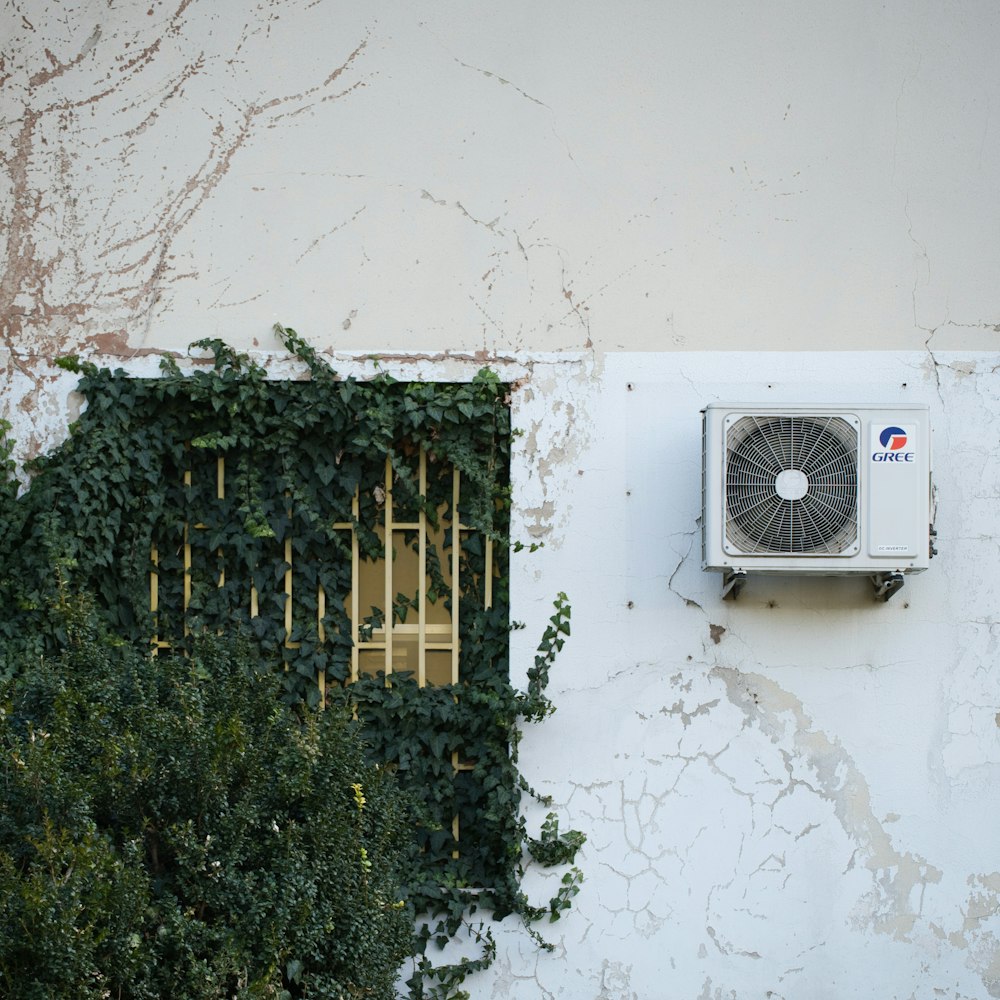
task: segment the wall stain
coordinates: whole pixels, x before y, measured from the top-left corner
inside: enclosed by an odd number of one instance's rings
[[[240,51],[265,25],[266,11],[253,11],[234,48],[178,59],[187,37],[204,44],[203,11],[182,0],[165,17],[140,17],[136,11],[118,11],[96,25],[77,10],[65,16],[59,26],[60,45],[54,44],[55,25],[24,21],[7,48],[26,63],[6,62],[5,105],[17,109],[16,126],[0,147],[0,166],[10,190],[0,213],[5,232],[0,283],[0,344],[7,348],[6,365],[29,374],[36,358],[88,351],[121,357],[145,345],[153,319],[169,310],[168,288],[189,275],[180,273],[172,249],[231,169],[235,156],[263,129],[304,108],[345,97],[368,82],[362,75],[344,84],[345,74],[355,71],[369,41],[364,37],[316,83],[281,93],[263,93],[234,106],[226,88],[214,87],[213,106],[201,107],[203,91],[187,93],[193,82],[210,67],[238,64]],[[163,175],[138,162],[137,136],[153,130],[158,134],[144,138],[143,148],[159,146]],[[83,199],[81,193],[100,192],[100,176],[117,177],[107,194]],[[40,39],[48,42],[40,65],[29,65]],[[207,131],[188,127],[193,116],[215,122]],[[128,187],[140,177],[143,190],[139,201]],[[175,140],[179,130],[188,137],[184,145]]]

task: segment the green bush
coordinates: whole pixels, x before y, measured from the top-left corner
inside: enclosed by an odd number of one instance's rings
[[[198,640],[191,657],[147,657],[98,633],[86,614],[75,610],[63,654],[34,662],[0,689],[0,994],[12,1000],[188,998],[391,998],[397,970],[411,948],[413,912],[398,897],[407,832],[399,795],[388,775],[366,762],[355,724],[340,710],[294,712],[281,702],[281,677],[257,662],[249,644],[215,637]]]

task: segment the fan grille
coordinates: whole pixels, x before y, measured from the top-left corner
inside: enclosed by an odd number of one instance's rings
[[[743,416],[728,429],[726,468],[726,538],[729,547],[747,554],[840,554],[857,542],[858,480],[858,435],[854,427],[841,417],[765,416]]]

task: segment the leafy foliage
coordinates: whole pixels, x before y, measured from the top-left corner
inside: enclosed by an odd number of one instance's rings
[[[3,687],[0,720],[0,993],[12,1000],[115,997],[124,1000],[247,998],[393,997],[396,970],[410,948],[412,916],[399,895],[407,834],[404,810],[389,775],[366,761],[356,726],[343,711],[296,713],[279,701],[279,680],[246,641],[204,636],[188,656],[151,657],[102,635],[85,608],[64,605],[69,641],[61,656],[36,661]]]
[[[0,432],[0,677],[17,675],[32,658],[57,656],[69,640],[59,606],[64,588],[92,593],[105,628],[137,649],[147,649],[152,635],[175,652],[192,652],[198,634],[247,636],[259,656],[272,665],[285,704],[346,711],[362,723],[372,760],[394,769],[399,786],[412,796],[406,895],[418,920],[411,991],[413,997],[455,995],[466,975],[492,960],[493,941],[485,924],[469,922],[475,912],[518,913],[528,922],[558,917],[579,887],[579,872],[572,870],[547,908],[532,906],[519,889],[526,857],[536,853],[544,863],[570,863],[583,838],[547,824],[539,838],[529,837],[519,804],[527,787],[516,766],[521,723],[542,720],[553,708],[545,695],[549,669],[569,632],[570,606],[560,594],[532,666],[526,691],[516,691],[509,682],[509,450],[511,437],[508,388],[489,370],[465,384],[401,383],[382,373],[368,382],[339,377],[294,330],[276,327],[287,348],[305,363],[309,376],[299,381],[271,381],[262,367],[217,339],[191,345],[207,353],[210,364],[187,375],[168,357],[159,378],[139,379],[67,358],[61,364],[78,375],[87,406],[62,447],[32,464],[32,485],[19,496]],[[350,684],[352,644],[347,595],[352,585],[350,541],[333,525],[351,523],[363,563],[381,559],[386,547],[380,535],[387,459],[391,465],[393,501],[414,517],[459,519],[465,529],[457,556],[464,585],[458,611],[461,646],[458,683],[420,688],[413,675],[365,676]],[[483,946],[480,958],[435,969],[424,951],[453,938],[464,925]],[[448,538],[427,545],[428,600],[449,604],[446,568],[454,557]],[[389,607],[366,608],[362,630],[404,621],[417,595],[400,593]],[[293,546],[295,600],[291,634],[286,629],[286,545]],[[487,600],[487,539],[494,541],[492,600]],[[150,573],[158,580],[158,614],[150,613]],[[461,472],[461,496],[454,510],[451,469]],[[419,454],[428,455],[426,490],[419,485]],[[393,545],[417,544],[403,531]],[[225,459],[222,490],[218,481],[219,458]]]

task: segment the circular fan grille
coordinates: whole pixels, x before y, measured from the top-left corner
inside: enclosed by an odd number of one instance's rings
[[[857,537],[857,431],[845,420],[837,417],[745,416],[738,420],[728,431],[726,471],[726,538],[730,546],[743,553],[804,554],[838,554],[853,544]]]

